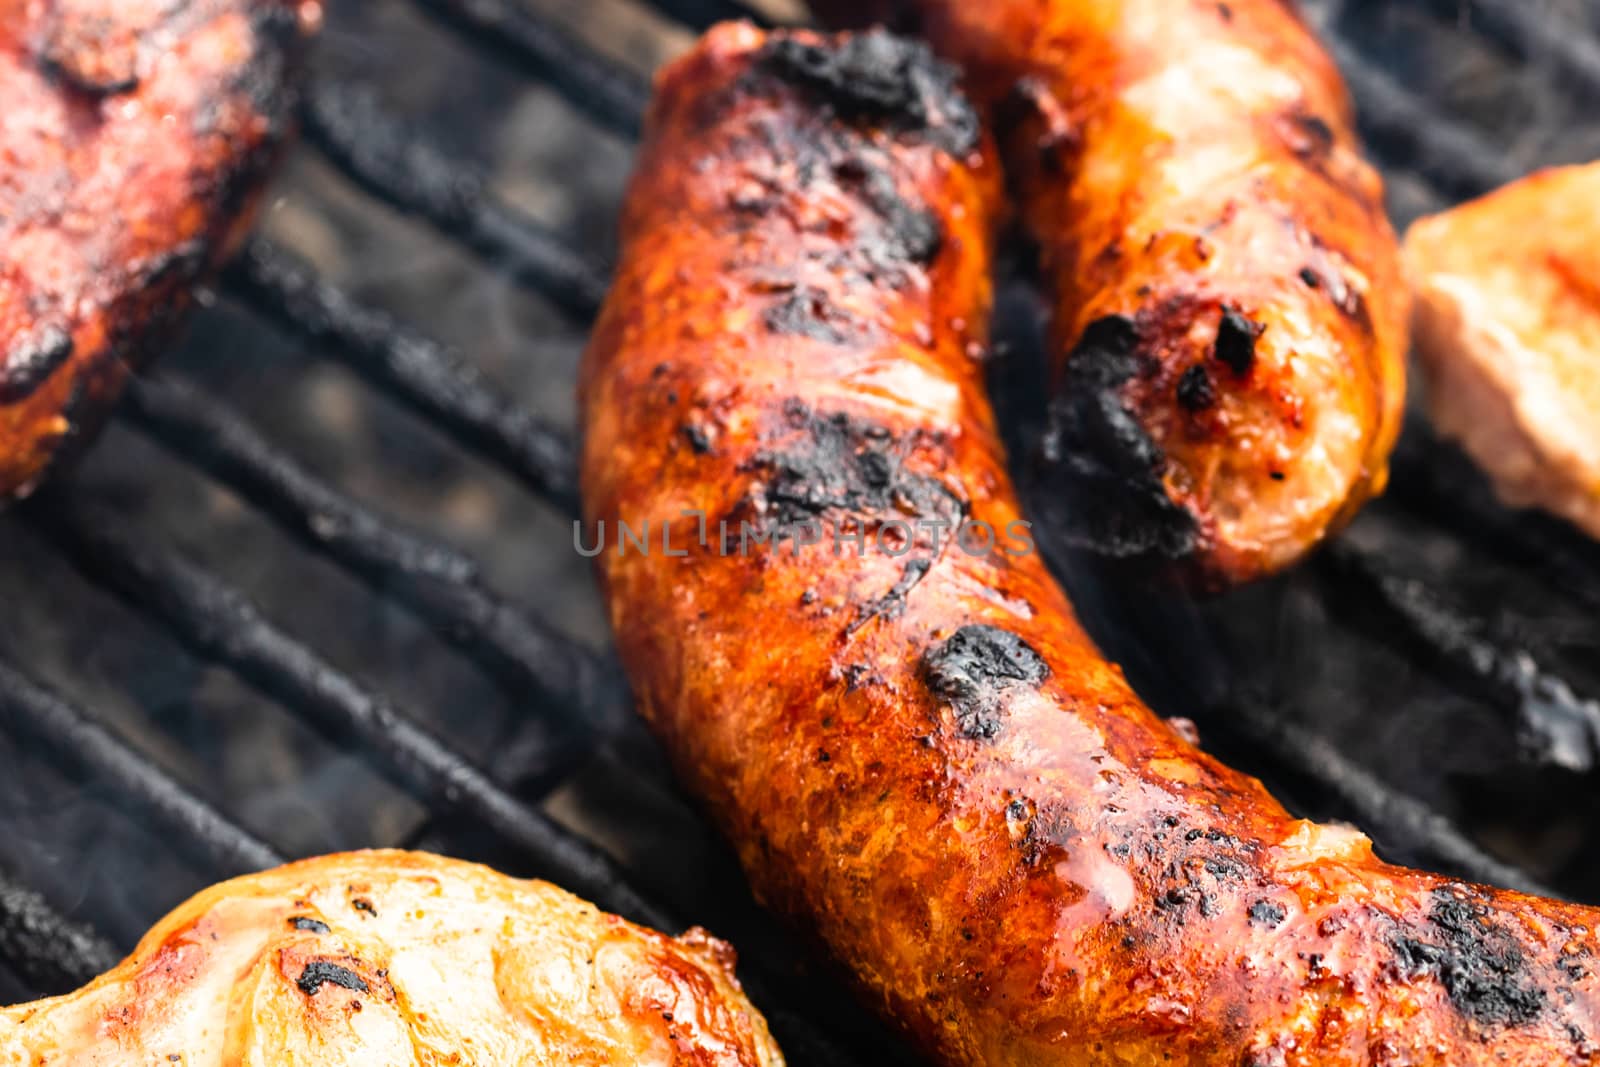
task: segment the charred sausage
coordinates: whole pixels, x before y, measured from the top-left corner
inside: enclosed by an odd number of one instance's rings
[[[289,65],[320,14],[313,0],[40,0],[6,4],[0,23],[0,162],[0,471],[0,497],[28,491],[56,461],[65,459],[92,436],[130,369],[167,339],[190,301],[191,288],[227,251],[248,222],[256,188],[290,117]]]
[[[1383,486],[1402,411],[1408,312],[1395,238],[1384,213],[1381,181],[1360,156],[1345,90],[1336,68],[1287,0],[820,0],[812,6],[843,23],[876,16],[911,21],[943,53],[965,65],[972,90],[1003,135],[1002,152],[1053,298],[1056,388],[1051,431],[1042,452],[1041,518],[1077,542],[1108,553],[1178,557],[1209,586],[1237,582],[1285,568],[1311,549]]]
[[[1177,1064],[1231,1067],[1589,1063],[1600,1039],[1595,910],[1466,884],[1381,863],[1360,832],[1293,819],[1258,783],[1205,756],[1145,706],[1087,637],[1026,536],[1006,537],[1020,517],[981,380],[996,172],[946,68],[890,37],[763,36],[750,27],[726,26],[661,75],[647,140],[626,205],[622,264],[582,369],[586,549],[607,524],[598,566],[618,644],[641,708],[688,783],[736,844],[759,895],[824,941],[872,1003],[944,1065]],[[956,523],[967,538],[935,537]]]
[[[478,865],[417,853],[378,851],[319,857],[216,885],[185,902],[154,927],[124,963],[75,993],[0,1010],[0,1061],[17,1064],[110,1067],[173,1063],[193,1067],[274,1067],[291,1064],[364,1067],[410,1064],[666,1064],[702,1067],[782,1067],[783,1059],[734,977],[732,950],[696,929],[676,939],[630,924],[548,884],[515,880]]]

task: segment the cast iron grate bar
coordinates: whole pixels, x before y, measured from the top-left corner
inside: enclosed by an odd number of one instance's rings
[[[1561,895],[1531,878],[1521,869],[1490,856],[1463,834],[1451,820],[1427,805],[1390,787],[1368,770],[1346,758],[1330,741],[1298,726],[1274,704],[1252,699],[1242,699],[1211,712],[1207,718],[1270,756],[1273,765],[1300,775],[1324,790],[1362,826],[1371,829],[1380,842],[1415,853],[1421,859],[1433,861],[1472,880],[1559,899]]]
[[[417,6],[479,47],[551,86],[574,107],[626,137],[637,137],[649,95],[648,81],[630,69],[599,54],[518,0],[414,0]]]
[[[339,359],[375,387],[423,416],[472,452],[497,465],[564,512],[576,514],[578,506],[576,449],[572,437],[545,424],[490,382],[475,366],[447,347],[395,319],[385,311],[363,305],[317,277],[287,253],[260,239],[252,241],[224,275],[230,292],[301,339]]]
[[[534,695],[545,709],[585,709],[584,715],[553,721],[549,713],[540,716],[556,730],[545,738],[547,751],[520,749],[522,758],[537,757],[528,773],[537,778],[574,765],[580,754],[576,749],[592,738],[598,721],[610,721],[620,714],[623,693],[601,675],[597,656],[505,600],[482,583],[476,562],[450,547],[406,531],[315,477],[216,400],[174,381],[145,378],[131,381],[122,413],[183,463],[199,468],[240,495],[308,547],[354,573],[378,595],[396,597],[443,639],[479,664],[514,700]]]
[[[455,162],[402,119],[385,109],[372,86],[335,80],[322,76],[308,87],[301,110],[305,137],[361,188],[405,214],[425,219],[446,237],[471,249],[517,282],[535,288],[577,321],[588,322],[596,315],[607,286],[605,269],[570,249],[553,232],[495,196],[481,172]]]
[[[1600,612],[1600,550],[1567,524],[1541,513],[1512,511],[1495,500],[1482,475],[1463,454],[1421,427],[1414,427],[1403,437],[1392,458],[1393,483],[1388,498],[1413,514],[1491,552],[1495,557],[1536,574],[1552,592]]]
[[[1323,35],[1357,102],[1360,127],[1371,148],[1393,168],[1413,171],[1446,197],[1457,199],[1469,198],[1518,178],[1522,173],[1503,152],[1492,149],[1478,132],[1436,109],[1365,58],[1331,28]]]
[[[89,580],[117,593],[129,606],[158,620],[186,647],[205,660],[226,666],[249,684],[334,740],[351,744],[391,780],[439,812],[451,812],[480,820],[488,829],[532,858],[547,876],[605,908],[660,928],[677,928],[671,916],[630,885],[620,867],[595,846],[560,827],[513,796],[393,703],[343,672],[269,621],[245,595],[172,550],[137,539],[114,516],[67,500],[59,491],[46,490],[25,509],[28,516]]]
[[[275,849],[231,820],[87,714],[0,660],[0,724],[9,734],[46,747],[64,769],[77,776],[89,776],[111,787],[118,796],[170,834],[177,848],[198,863],[233,875],[276,865],[283,859]]]
[[[53,994],[69,992],[115,966],[122,955],[94,931],[63,916],[38,894],[17,882],[8,872],[0,871],[0,955],[22,980],[34,988]]]
[[[1395,624],[1419,660],[1431,664],[1466,697],[1506,710],[1512,717],[1527,756],[1540,764],[1586,773],[1600,767],[1600,703],[1578,694],[1568,682],[1542,667],[1532,654],[1490,634],[1484,623],[1461,614],[1419,580],[1390,573],[1381,563],[1346,540],[1328,546],[1317,562],[1330,579],[1328,602],[1337,608],[1346,594],[1356,592],[1363,607],[1377,607]]]
[[[1544,71],[1583,102],[1600,101],[1600,44],[1589,30],[1559,17],[1554,4],[1532,0],[1421,0],[1439,19],[1464,19],[1475,30],[1502,47],[1508,55],[1538,70]]]

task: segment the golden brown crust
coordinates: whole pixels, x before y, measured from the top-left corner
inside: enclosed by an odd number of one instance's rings
[[[1184,1064],[1210,1067],[1483,1066],[1588,1062],[1600,1036],[1593,910],[1450,882],[1382,864],[1358,832],[1293,820],[1258,784],[1200,753],[1143,705],[1085,635],[1037,554],[975,551],[924,530],[907,546],[895,522],[983,522],[1003,536],[1019,516],[974,353],[981,351],[989,298],[987,233],[999,195],[992,164],[957,135],[962,108],[915,50],[794,36],[776,46],[748,27],[722,27],[664,75],[627,209],[623,260],[583,368],[585,514],[607,528],[598,562],[618,643],[644,714],[733,842],[762,898],[817,933],[879,1008],[942,1064]],[[750,540],[809,518],[843,535],[797,549]],[[901,219],[936,220],[936,242],[885,241]],[[649,553],[618,539],[617,520],[649,530]]]
[[[0,356],[0,497],[27,490],[94,432],[129,370],[166,340],[189,303],[191,287],[223,256],[247,223],[254,192],[289,121],[291,105],[285,67],[320,15],[316,0],[18,0],[0,5],[0,93],[7,115],[0,128]]]
[[[1600,163],[1542,170],[1472,202],[1416,222],[1406,234],[1405,253],[1416,300],[1417,345],[1431,418],[1443,434],[1456,440],[1491,477],[1501,497],[1513,506],[1539,506],[1570,521],[1600,539],[1600,336],[1600,243],[1594,204],[1600,200]]]
[[[1188,557],[1213,585],[1240,581],[1288,567],[1382,488],[1403,407],[1407,296],[1377,174],[1361,159],[1345,90],[1331,61],[1286,0],[881,0],[877,4],[826,0],[812,6],[847,23],[884,15],[913,19],[938,50],[964,64],[973,90],[1001,128],[1004,160],[1055,291],[1058,398],[1049,457],[1064,494],[1127,512],[1121,524],[1097,514],[1080,534],[1109,551],[1151,551]],[[1121,324],[1122,348],[1106,350],[1107,323]]]
[[[276,1067],[287,1064],[364,1067],[457,1063],[670,1064],[679,1067],[783,1067],[763,1020],[739,990],[731,949],[696,929],[676,939],[633,925],[546,883],[515,880],[478,865],[417,853],[374,851],[320,857],[222,883],[194,896],[156,925],[122,965],[73,994],[0,1010],[0,1063],[125,1067],[170,1062],[192,1067]]]

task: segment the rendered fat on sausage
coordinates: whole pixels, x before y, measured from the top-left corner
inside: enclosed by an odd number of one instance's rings
[[[1593,909],[1468,885],[1383,864],[1359,832],[1294,819],[1257,783],[1202,754],[1147,708],[1086,636],[1038,555],[1003,535],[1019,515],[980,374],[998,177],[948,69],[892,37],[774,36],[726,25],[663,74],[625,214],[623,260],[583,367],[584,491],[591,538],[606,523],[599,565],[613,627],[641,708],[688,783],[734,842],[761,898],[820,938],[875,1006],[941,1064],[1302,1066],[1586,1064],[1600,1041]],[[1007,550],[982,551],[981,537],[935,539],[935,523],[994,529]],[[649,551],[616,537],[616,522],[649,531]],[[820,525],[823,540],[771,535]]]
[[[1004,164],[1016,190],[1023,223],[1037,243],[1054,310],[1055,399],[1041,466],[1040,518],[1069,542],[1105,553],[1180,559],[1201,584],[1220,586],[1275,572],[1297,561],[1383,487],[1403,408],[1408,301],[1378,176],[1360,156],[1342,79],[1289,0],[819,0],[812,7],[841,24],[884,18],[910,23],[967,71],[970,88],[1001,132]]]

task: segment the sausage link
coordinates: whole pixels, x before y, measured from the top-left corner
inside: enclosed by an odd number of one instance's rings
[[[623,261],[582,369],[586,551],[604,534],[598,565],[619,647],[646,718],[735,845],[760,896],[823,940],[872,1002],[943,1064],[1454,1065],[1589,1063],[1600,1031],[1594,963],[1596,911],[1395,868],[1378,861],[1359,832],[1292,819],[1258,783],[1204,756],[1144,706],[1087,637],[1025,536],[1006,538],[1020,516],[980,378],[996,175],[947,70],[890,37],[773,36],[725,25],[664,74],[625,212]],[[933,531],[966,522],[965,542]],[[986,552],[977,523],[998,534]]]
[[[1209,585],[1229,585],[1292,565],[1383,486],[1403,407],[1408,301],[1378,176],[1360,156],[1347,97],[1336,68],[1287,0],[821,0],[812,6],[842,24],[878,15],[914,22],[938,50],[966,66],[972,90],[1002,132],[1002,153],[1054,297],[1056,395],[1041,469],[1045,520],[1074,540],[1108,553],[1179,557]]]

